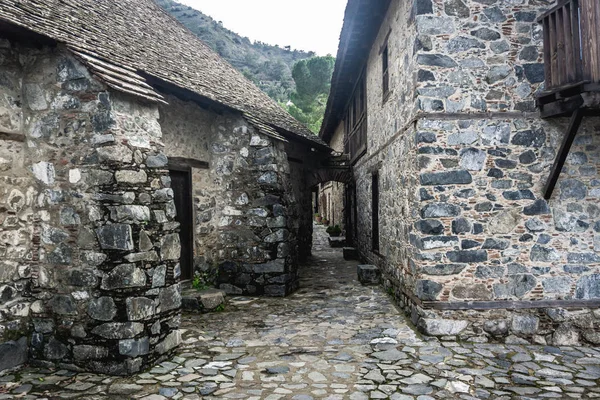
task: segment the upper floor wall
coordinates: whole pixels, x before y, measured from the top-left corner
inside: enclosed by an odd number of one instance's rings
[[[416,29],[412,2],[396,0],[391,3],[376,39],[371,49],[365,69],[367,133],[367,155],[373,155],[387,143],[398,131],[403,130],[416,114],[417,110],[415,102],[416,92],[416,72],[415,35]]]
[[[440,2],[418,1],[416,21],[418,76],[418,102],[420,110],[426,112],[444,112],[448,113],[502,111],[536,111],[534,94],[542,87],[545,80],[543,58],[543,29],[536,19],[552,5],[541,5],[539,1],[529,0],[510,1],[500,0],[479,1],[473,0],[455,0]]]
[[[543,26],[536,20],[554,4],[541,5],[535,0],[506,1],[500,0],[454,0],[439,2],[428,0],[411,1],[395,0],[391,4],[370,51],[364,70],[366,111],[366,127],[363,140],[367,146],[366,154],[375,154],[395,135],[401,133],[419,113],[536,112],[535,94],[544,89]],[[353,120],[353,108],[360,93],[361,83],[359,78],[353,98],[349,98],[345,121],[341,124],[345,129],[348,142],[356,126],[347,122]]]

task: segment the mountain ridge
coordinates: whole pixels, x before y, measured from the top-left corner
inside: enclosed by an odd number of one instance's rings
[[[235,68],[242,73],[272,98],[281,103],[287,103],[296,87],[292,75],[292,68],[296,62],[316,56],[315,52],[306,52],[276,45],[270,45],[259,41],[251,42],[249,38],[240,35],[224,27],[221,22],[191,7],[172,0],[155,0],[157,4],[191,31]]]

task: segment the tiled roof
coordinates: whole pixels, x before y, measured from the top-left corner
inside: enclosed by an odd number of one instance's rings
[[[251,116],[265,125],[272,126],[309,140],[318,147],[324,143],[304,126],[292,117],[276,103],[214,52],[191,32],[169,15],[152,0],[0,0],[0,20],[11,23],[65,44],[103,80],[111,87],[156,101],[162,101],[162,97],[145,84],[144,73]]]

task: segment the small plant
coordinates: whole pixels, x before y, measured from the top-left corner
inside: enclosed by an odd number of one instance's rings
[[[318,223],[322,222],[322,216],[318,213],[316,213],[315,216],[315,221]]]
[[[342,231],[339,225],[334,225],[336,226],[329,226],[326,230],[326,231],[329,235],[333,237],[337,237],[341,235]]]
[[[192,287],[197,290],[205,290],[207,287],[203,280],[199,275],[195,275],[193,280],[192,281]]]
[[[214,311],[217,312],[223,312],[225,309],[225,305],[222,303],[220,304],[216,307]]]
[[[322,219],[322,223],[325,225],[329,225],[330,221],[327,219]]]

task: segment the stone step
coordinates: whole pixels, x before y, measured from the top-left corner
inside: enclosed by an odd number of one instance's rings
[[[343,258],[346,260],[359,260],[359,255],[357,249],[353,247],[344,247],[343,250]]]
[[[366,285],[375,285],[379,284],[381,275],[378,267],[371,265],[358,265],[357,268],[358,279],[361,284]]]
[[[192,288],[184,290],[182,294],[182,306],[183,310],[205,313],[216,311],[221,311],[224,309],[226,302],[226,295],[225,291],[217,289],[211,289],[199,290]]]
[[[337,237],[333,237],[331,236],[328,238],[330,247],[335,248],[343,248],[345,245],[346,247],[346,238],[342,236]]]

